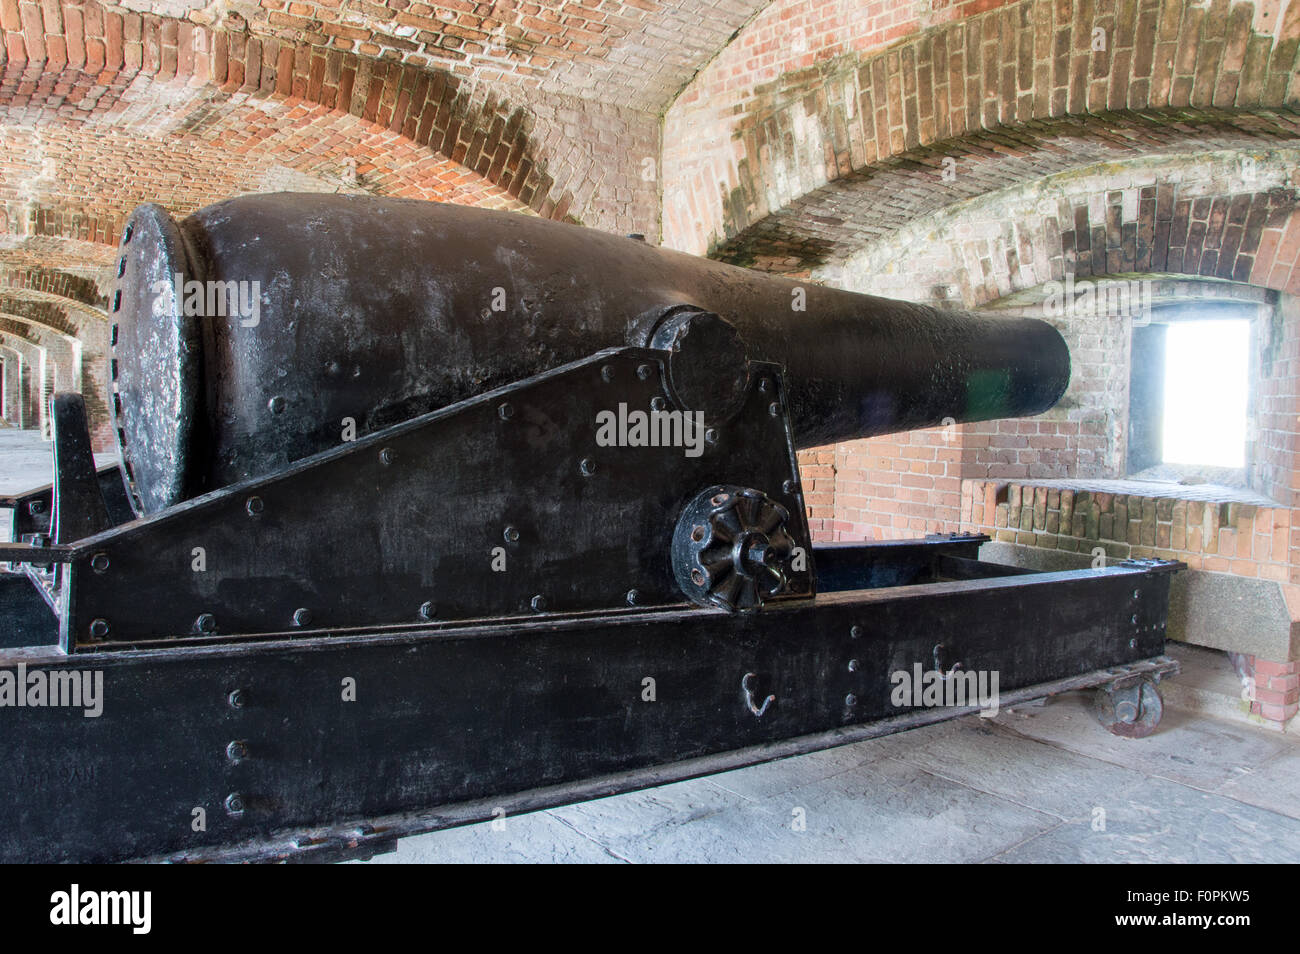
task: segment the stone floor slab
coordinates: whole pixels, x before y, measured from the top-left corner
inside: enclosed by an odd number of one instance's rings
[[[1125,794],[1102,798],[1104,829],[1098,828],[1093,819],[1063,824],[1019,844],[991,859],[1001,863],[1152,862],[1179,864],[1222,863],[1275,863],[1290,864],[1300,861],[1300,821],[1220,796],[1196,790],[1165,779],[1153,778]]]
[[[548,813],[539,812],[527,815],[505,818],[497,829],[490,822],[446,830],[428,835],[399,840],[396,852],[374,857],[371,863],[390,864],[449,863],[618,863],[622,861],[582,834],[573,830]]]
[[[1147,777],[1138,771],[1089,757],[1021,735],[1008,728],[1022,720],[1016,715],[1004,714],[990,721],[973,716],[943,724],[940,731],[931,731],[928,737],[911,740],[909,732],[889,739],[891,752],[898,758],[931,773],[1064,820],[1090,817],[1098,792],[1121,793],[1139,786]]]
[[[1055,698],[1046,706],[1036,709],[1025,708],[1004,723],[1023,736],[1046,742],[1072,752],[1212,792],[1249,769],[1295,746],[1280,734],[1192,714],[1168,707],[1157,732],[1146,739],[1121,739],[1103,729],[1092,712],[1091,693],[1070,693]]]
[[[1260,765],[1241,772],[1215,791],[1219,794],[1249,804],[1264,808],[1300,820],[1300,752],[1292,749],[1270,759]]]

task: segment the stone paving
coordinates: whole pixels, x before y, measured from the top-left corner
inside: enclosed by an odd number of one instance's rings
[[[1300,745],[1288,735],[1167,708],[1160,730],[1146,740],[1120,739],[1103,730],[1092,715],[1090,694],[1074,693],[985,720],[973,716],[903,734],[599,801],[505,819],[504,828],[487,823],[407,839],[370,863],[467,862],[1143,862],[1294,862],[1300,859]]]
[[[0,494],[21,492],[51,481],[51,466],[52,444],[41,439],[38,431],[0,427]]]
[[[20,493],[51,482],[52,444],[42,439],[38,431],[0,426],[0,494]],[[96,456],[97,466],[102,467],[116,461],[116,454],[100,454]]]

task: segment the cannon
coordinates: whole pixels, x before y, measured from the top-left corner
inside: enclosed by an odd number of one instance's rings
[[[81,396],[55,395],[53,482],[12,498],[11,542],[0,546],[0,704],[0,786],[17,807],[0,824],[0,859],[60,860],[329,858],[382,851],[409,834],[674,780],[879,735],[974,711],[986,675],[1003,705],[1083,686],[1101,686],[1113,730],[1141,736],[1160,718],[1155,681],[1177,669],[1163,654],[1171,561],[1139,561],[1064,573],[1035,573],[979,560],[982,535],[945,534],[912,541],[813,545],[796,449],[928,426],[1037,414],[1057,402],[1069,382],[1069,348],[1049,323],[938,309],[778,279],[537,217],[430,203],[351,196],[267,195],[223,201],[177,222],[157,205],[137,208],[123,230],[112,297],[112,410],[122,465],[96,471]],[[941,691],[898,696],[902,673]]]
[[[339,445],[340,420],[354,419],[361,435],[585,358],[602,348],[646,347],[674,354],[667,384],[675,405],[726,420],[745,399],[748,361],[773,362],[784,367],[796,447],[936,425],[1039,413],[1054,405],[1069,381],[1069,354],[1058,332],[1042,321],[986,318],[789,282],[612,236],[519,215],[411,201],[332,196],[271,195],[235,199],[200,211],[178,225],[156,205],[138,209],[126,226],[112,308],[118,331],[116,391],[123,452],[140,514],[149,513]]]

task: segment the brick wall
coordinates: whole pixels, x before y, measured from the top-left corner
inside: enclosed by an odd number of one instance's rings
[[[963,527],[986,533],[996,540],[1028,546],[1089,554],[1102,549],[1106,560],[1153,559],[1180,560],[1192,568],[1292,583],[1291,508],[1287,506],[1230,502],[1191,488],[1183,497],[1153,496],[1140,482],[1108,481],[1105,490],[1073,489],[1063,483],[1053,484],[968,480],[962,483],[961,520]]]
[[[788,0],[764,11],[678,98],[664,120],[664,243],[700,253],[725,241],[818,186],[910,150],[983,129],[1020,126],[1049,118],[1107,111],[1195,107],[1243,110],[1300,103],[1300,72],[1295,67],[1300,38],[1300,10],[1293,5],[1212,2],[1208,4],[1131,0],[1068,3],[1046,0],[951,6],[936,26],[919,17],[883,27],[864,14],[842,41],[838,29],[805,31],[808,51],[793,59],[775,54],[767,45],[790,39],[806,5]],[[1105,49],[1093,49],[1097,36],[1105,37]]]
[[[0,1],[0,106],[38,112],[43,123],[63,121],[127,127],[148,138],[214,122],[232,102],[272,100],[288,112],[269,116],[263,128],[289,138],[305,115],[290,111],[299,104],[359,120],[369,133],[388,131],[392,145],[407,154],[389,156],[375,140],[355,155],[362,166],[415,171],[422,160],[440,157],[482,177],[539,214],[559,218],[571,216],[598,227],[655,232],[657,219],[657,183],[642,176],[641,158],[658,156],[658,124],[651,113],[549,89],[536,82],[514,86],[469,72],[454,73],[427,66],[421,56],[378,60],[359,52],[364,43],[291,27],[259,34],[240,19],[207,25],[89,2],[37,3]],[[221,142],[211,135],[182,159],[183,143],[172,142],[170,168],[186,168],[188,158],[200,160]],[[299,133],[308,150],[335,139],[331,129],[317,130],[307,121]],[[257,143],[259,153],[269,154],[278,143]],[[253,116],[246,113],[226,131],[237,130]]]
[[[1300,663],[1271,661],[1248,654],[1230,654],[1236,669],[1248,686],[1246,694],[1249,698],[1250,712],[1265,721],[1282,725],[1300,713]]]
[[[103,310],[103,296],[94,278],[69,271],[30,267],[0,269],[0,329],[6,333],[10,348],[22,341],[28,348],[21,401],[16,392],[7,402],[6,420],[16,425],[20,420],[30,427],[40,427],[44,421],[44,397],[54,390],[81,390],[86,396],[92,424],[92,442],[97,452],[110,451],[114,445],[107,404],[109,329]],[[45,355],[45,376],[42,380],[40,354]],[[11,389],[19,385],[10,381]]]

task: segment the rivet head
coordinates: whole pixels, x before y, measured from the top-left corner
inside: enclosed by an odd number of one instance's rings
[[[612,382],[614,375],[614,368],[610,365],[604,365],[601,369],[601,377],[604,382],[608,383]]]
[[[858,671],[860,665],[858,659],[850,659],[847,667],[850,672],[854,672]]]
[[[705,432],[705,442],[711,445],[717,443],[719,438],[719,431],[715,428],[707,428]]]
[[[856,639],[861,638],[863,631],[861,626],[857,625],[853,625],[850,629],[850,634],[851,638]]]
[[[227,813],[233,816],[241,816],[245,811],[245,803],[243,797],[237,793],[230,793],[225,800],[225,806]]]
[[[516,528],[512,526],[507,526],[504,531],[503,535],[505,540],[510,543],[517,543],[520,539],[520,531]]]
[[[101,574],[107,571],[110,565],[110,560],[108,554],[100,552],[94,555],[91,560],[91,566],[93,571]]]
[[[273,396],[268,403],[268,407],[272,414],[281,414],[285,409],[286,404],[285,399],[281,396]]]
[[[508,402],[502,402],[498,408],[498,414],[501,420],[506,421],[511,419],[514,414],[514,407]]]
[[[799,488],[798,482],[792,479],[788,479],[783,482],[783,492],[787,494],[793,494],[797,492]]]
[[[781,408],[779,402],[773,402],[769,405],[768,410],[769,414],[774,417],[778,417],[781,412]]]
[[[419,608],[419,617],[427,621],[433,619],[436,614],[436,607],[434,603],[430,601],[426,601]]]
[[[387,466],[392,464],[395,458],[395,453],[392,448],[384,447],[379,453],[379,459],[381,464]]]
[[[635,589],[630,589],[626,595],[626,603],[631,606],[637,605],[640,600],[640,596],[639,591]]]
[[[845,696],[844,703],[847,706],[851,707],[856,705],[858,700],[856,694],[850,693]]]
[[[236,740],[230,742],[226,748],[226,752],[228,759],[232,762],[237,763],[243,761],[248,755],[248,750],[246,744],[242,741]]]
[[[235,689],[228,694],[227,701],[231,708],[239,709],[245,705],[245,695],[243,689]]]
[[[1131,623],[1133,624],[1137,624],[1138,620],[1138,616],[1135,614],[1131,616]]]
[[[264,511],[264,501],[258,496],[250,496],[246,502],[246,512],[251,516],[256,516]]]
[[[579,470],[583,476],[590,476],[596,472],[596,464],[594,460],[590,458],[584,458],[580,461]]]
[[[43,500],[34,500],[29,502],[28,507],[29,513],[33,515],[39,515],[45,512],[45,504]]]
[[[664,411],[667,406],[666,400],[661,396],[656,396],[651,399],[651,408],[655,411]]]
[[[203,613],[198,616],[195,622],[195,628],[200,633],[211,633],[215,631],[216,627],[215,617],[209,613]]]
[[[637,368],[637,375],[639,379],[646,380],[650,378],[653,373],[653,369],[651,365],[642,363]]]
[[[310,609],[304,607],[296,609],[293,615],[293,622],[295,626],[300,627],[308,626],[312,621],[312,614]]]
[[[759,379],[758,385],[759,391],[766,394],[772,391],[772,380],[765,376]]]
[[[530,604],[531,608],[537,612],[541,612],[545,610],[547,606],[547,602],[544,596],[539,594],[532,597]]]
[[[1137,638],[1133,638],[1129,640],[1128,645],[1130,649],[1136,649],[1137,645]]]
[[[101,618],[96,618],[90,623],[89,632],[92,638],[99,639],[105,638],[108,634],[110,629],[108,622]]]

